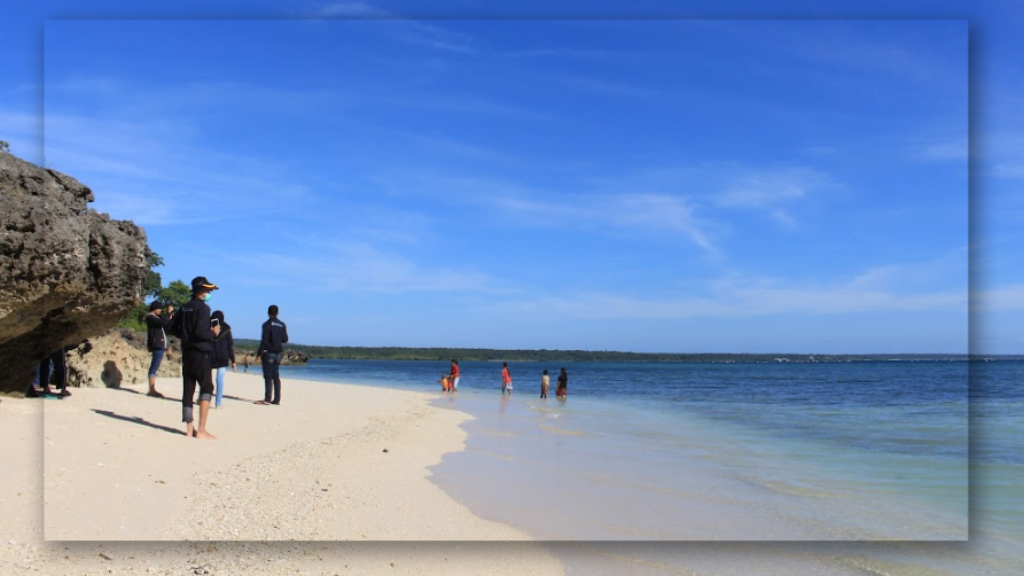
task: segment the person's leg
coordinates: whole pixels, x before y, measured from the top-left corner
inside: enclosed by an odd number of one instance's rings
[[[154,350],[152,353],[151,364],[148,372],[149,388],[148,395],[150,396],[162,398],[164,396],[156,390],[156,376],[163,358],[167,350]]]
[[[53,371],[56,378],[56,387],[60,389],[60,396],[65,397],[72,395],[67,389],[68,372],[67,371],[65,351],[63,347],[50,356],[53,364]]]
[[[189,438],[193,437],[195,430],[193,420],[193,400],[196,388],[197,380],[201,378],[201,361],[202,354],[190,350],[182,352],[182,374],[183,380],[182,411],[183,420],[186,424],[186,434]]]
[[[215,439],[215,437],[207,431],[206,427],[208,419],[210,404],[213,395],[214,387],[209,355],[203,354],[201,367],[202,373],[202,378],[199,382],[200,388],[199,404],[200,408],[199,426],[196,432],[196,438],[205,439]]]
[[[265,393],[263,402],[270,403],[272,399],[273,382],[274,374],[273,375],[274,364],[271,353],[264,353],[261,359],[262,361],[262,368],[265,384]]]
[[[51,394],[50,387],[50,381],[52,373],[51,370],[51,357],[47,357],[39,363],[39,385],[43,394]]]
[[[223,392],[223,386],[224,378],[228,367],[217,367],[216,384],[216,397],[215,406],[219,408],[222,404]]]
[[[281,381],[279,372],[281,357],[281,355],[275,355],[275,359],[272,370],[273,372],[274,397],[271,403],[275,405],[279,405],[281,401]]]

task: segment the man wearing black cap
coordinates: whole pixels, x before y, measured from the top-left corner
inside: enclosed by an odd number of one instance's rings
[[[198,277],[192,280],[192,299],[181,308],[172,320],[172,329],[181,336],[183,388],[182,405],[182,416],[185,423],[187,436],[206,439],[216,438],[205,430],[213,388],[211,368],[212,341],[219,332],[219,326],[211,326],[211,310],[206,302],[210,299],[212,291],[219,288],[204,277]],[[193,399],[197,383],[200,389],[199,406],[200,404],[199,427],[195,429],[193,423]]]
[[[149,380],[149,390],[147,395],[159,398],[163,398],[162,394],[156,390],[156,376],[165,353],[169,359],[166,329],[170,322],[170,318],[174,311],[174,307],[168,303],[166,317],[161,317],[163,305],[158,301],[154,301],[149,305],[150,313],[144,318],[148,329],[147,346],[152,356],[148,374]]]
[[[264,405],[279,405],[281,400],[281,383],[279,371],[283,349],[283,344],[288,342],[288,336],[285,323],[278,318],[279,309],[275,304],[268,307],[269,318],[262,326],[261,340],[256,353],[257,360],[262,359],[262,365],[265,384],[265,399],[254,403]]]

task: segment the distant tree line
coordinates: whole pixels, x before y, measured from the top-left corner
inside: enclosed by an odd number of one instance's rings
[[[842,362],[898,360],[905,361],[944,361],[967,360],[967,355],[937,354],[871,354],[845,355],[769,354],[709,353],[645,353],[610,351],[564,350],[531,350],[523,349],[507,350],[476,348],[356,347],[341,347],[289,344],[288,349],[302,352],[315,359],[448,361],[452,359],[463,361],[568,362],[648,362],[735,363],[780,362],[796,363],[817,362]],[[235,346],[254,350],[258,345],[258,340],[235,338]],[[1024,359],[1024,357],[1003,357],[1002,359]]]

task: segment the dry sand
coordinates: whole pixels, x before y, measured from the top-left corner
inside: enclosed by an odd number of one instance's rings
[[[112,389],[73,389],[73,397],[62,400],[0,398],[0,432],[5,440],[0,485],[0,574],[41,573],[52,574],[377,574],[562,574],[562,565],[545,547],[509,526],[480,519],[429,481],[428,466],[439,462],[443,453],[463,448],[462,413],[429,406],[429,393],[285,380],[282,406],[256,406],[250,401],[262,397],[262,379],[257,375],[228,373],[224,408],[211,411],[209,430],[219,438],[212,441],[185,438],[180,420],[180,402],[145,397],[145,385]],[[180,380],[161,379],[157,387],[169,397],[180,397]]]

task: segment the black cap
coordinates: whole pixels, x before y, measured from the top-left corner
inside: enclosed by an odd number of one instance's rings
[[[163,306],[161,302],[157,301],[153,301],[149,306],[149,311],[153,311],[158,310],[163,308]]]
[[[217,286],[210,282],[204,277],[200,276],[193,279],[191,283],[193,293],[196,293],[200,291],[209,291],[216,290],[219,288]]]

